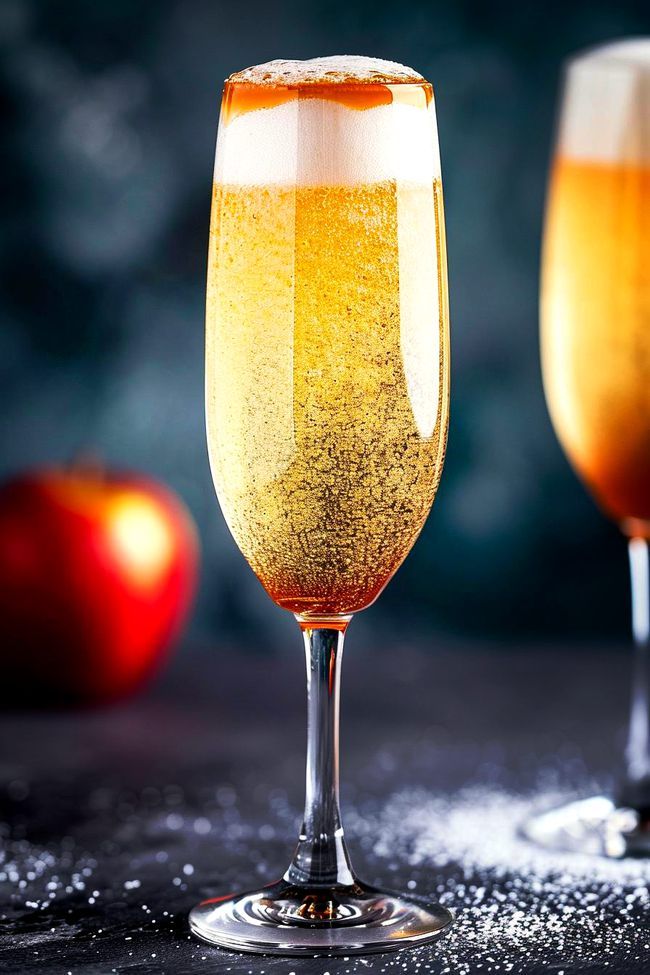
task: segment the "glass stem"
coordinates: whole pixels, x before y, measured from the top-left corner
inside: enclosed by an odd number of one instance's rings
[[[628,780],[634,784],[650,779],[650,582],[648,541],[639,537],[629,539],[629,556],[631,576],[631,592],[633,631],[635,647],[630,722],[626,754]]]
[[[321,624],[297,618],[304,635],[307,673],[308,705],[308,728],[305,812],[297,849],[284,878],[287,882],[301,886],[319,887],[348,886],[355,882],[344,838],[339,805],[339,703],[340,671],[345,631],[350,618],[341,618]]]

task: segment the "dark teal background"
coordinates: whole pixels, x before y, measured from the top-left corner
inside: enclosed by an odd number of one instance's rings
[[[452,421],[447,463],[435,509],[413,554],[375,607],[357,625],[368,634],[404,633],[432,640],[441,632],[491,641],[574,639],[587,645],[626,638],[629,624],[625,550],[616,530],[596,510],[564,461],[546,415],[538,363],[537,314],[538,263],[544,192],[562,61],[573,51],[606,40],[650,31],[648,6],[628,0],[554,3],[384,2],[243,3],[196,0],[161,2],[35,2],[4,0],[0,6],[0,89],[4,117],[2,210],[0,214],[0,473],[64,459],[92,447],[113,464],[143,469],[169,481],[185,498],[200,525],[204,548],[203,587],[193,626],[197,635],[232,634],[254,644],[284,640],[288,625],[265,597],[228,535],[215,500],[206,458],[203,424],[203,296],[213,153],[222,78],[235,69],[275,57],[302,57],[345,52],[389,57],[412,65],[433,81],[436,90],[447,214],[453,345]]]

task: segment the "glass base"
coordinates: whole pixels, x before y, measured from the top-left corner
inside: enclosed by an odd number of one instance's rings
[[[600,795],[575,801],[532,817],[522,825],[521,830],[524,837],[540,846],[554,850],[617,858],[628,856],[650,856],[650,823],[643,813],[625,805],[618,805],[609,797]]]
[[[311,890],[281,881],[255,892],[207,900],[196,906],[190,913],[190,930],[205,941],[238,951],[293,956],[304,955],[341,955],[385,952],[428,942],[439,936],[452,923],[453,915],[439,904],[408,899],[361,884],[331,889],[315,888]]]

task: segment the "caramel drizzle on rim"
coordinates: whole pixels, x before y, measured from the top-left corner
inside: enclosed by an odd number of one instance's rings
[[[421,108],[427,107],[433,98],[432,86],[427,82],[420,82],[389,84],[377,83],[310,83],[306,85],[286,86],[263,85],[249,82],[232,82],[226,81],[224,89],[221,114],[221,123],[227,125],[239,116],[261,109],[270,109],[294,100],[317,99],[331,101],[356,110],[366,110],[395,102]]]

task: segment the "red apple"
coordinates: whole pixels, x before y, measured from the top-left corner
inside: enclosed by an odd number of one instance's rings
[[[192,519],[184,505],[170,490],[142,475],[108,473],[80,467],[67,470],[42,470],[13,479],[0,487],[0,663],[4,702],[28,699],[96,701],[115,697],[137,686],[155,667],[187,618],[196,587],[198,560],[198,539]]]

